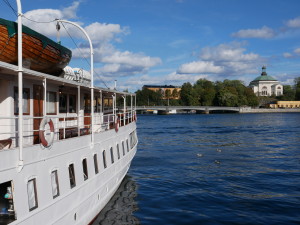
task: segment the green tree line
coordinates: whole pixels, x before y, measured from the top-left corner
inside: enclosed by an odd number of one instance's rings
[[[204,79],[199,79],[193,85],[189,82],[183,84],[180,92],[171,93],[168,89],[165,94],[165,98],[170,100],[163,99],[162,91],[155,92],[148,89],[139,90],[136,92],[137,100],[137,105],[151,105],[149,106],[158,105],[165,105],[169,104],[172,105],[195,106],[225,106],[232,107],[247,106],[256,107],[275,100],[300,100],[300,77],[295,79],[295,85],[283,85],[283,95],[281,96],[259,97],[254,94],[251,88],[245,86],[243,82],[239,80],[224,80],[223,82],[219,81],[214,82]],[[176,97],[179,96],[179,99],[171,99]]]

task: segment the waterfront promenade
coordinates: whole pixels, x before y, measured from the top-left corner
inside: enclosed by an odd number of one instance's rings
[[[201,113],[208,114],[211,112],[222,112],[243,113],[268,113],[289,112],[300,112],[300,108],[280,108],[276,109],[262,108],[240,107],[232,107],[210,106],[138,106],[137,105],[136,110],[141,113],[151,112],[155,111],[162,112],[162,114],[167,114],[171,112],[185,112],[196,111],[197,113]]]

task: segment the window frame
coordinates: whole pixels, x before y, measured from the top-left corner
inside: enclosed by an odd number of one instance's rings
[[[31,178],[33,179],[28,180],[27,185],[27,191],[28,203],[29,211],[33,211],[34,209],[38,208],[38,200],[37,193],[36,178]],[[32,185],[34,197],[34,204],[32,207],[31,204],[29,189],[29,185],[32,181],[33,183]]]
[[[58,112],[61,113],[67,113],[68,111],[68,94],[66,93],[59,93],[59,107]],[[64,107],[60,104],[64,103],[61,101],[61,97],[64,96],[65,96],[65,105],[63,110],[62,112],[61,107]]]
[[[18,87],[15,86],[14,89],[14,115],[19,115],[18,96],[19,98],[18,93]],[[23,88],[23,102],[24,100],[24,92],[28,93],[27,94],[27,99],[26,97],[27,103],[27,107],[28,111],[26,112],[24,112],[24,106],[23,109],[23,115],[30,115],[30,88]],[[23,107],[23,103],[22,101],[22,105]]]
[[[106,156],[106,152],[104,149],[102,153],[103,163],[104,169],[107,168]]]
[[[72,164],[69,164],[68,169],[69,173],[70,187],[71,189],[75,187],[76,187],[76,181],[75,172],[75,168],[74,163],[70,163]]]
[[[114,162],[114,158],[113,147],[110,147],[111,163],[112,165]]]
[[[120,155],[119,144],[116,145],[117,150],[117,154],[119,160],[120,159]]]
[[[58,178],[58,170],[55,170],[51,171],[51,179],[52,193],[53,199],[54,199],[60,195],[59,183]],[[58,193],[54,194],[53,191],[53,180],[52,176],[53,172],[55,175],[54,174],[55,178],[56,186],[56,192]]]
[[[87,158],[84,158],[82,161],[83,174],[84,180],[84,181],[88,180],[88,171]]]
[[[122,141],[122,145],[123,155],[124,157],[126,153],[125,152],[125,148],[124,141]]]
[[[93,157],[94,162],[95,174],[98,174],[99,173],[99,169],[98,162],[97,153],[95,153]]]
[[[69,94],[68,97],[68,103],[67,112],[72,113],[77,113],[77,98],[75,94]],[[71,97],[73,102],[72,108],[71,105]],[[70,110],[74,109],[73,110],[73,111]]]
[[[47,91],[47,95],[46,110],[46,114],[49,115],[57,115],[57,93],[53,91]],[[50,92],[52,95],[53,93],[55,97],[54,106],[54,111],[56,112],[52,113],[54,112],[48,112],[49,106],[48,108],[49,96]]]

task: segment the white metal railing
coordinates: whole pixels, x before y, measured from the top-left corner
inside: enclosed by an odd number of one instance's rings
[[[91,134],[91,115],[85,116],[81,115],[67,116],[47,115],[47,118],[49,118],[53,121],[54,127],[54,141],[58,141],[63,139],[76,137]],[[134,121],[135,111],[128,111],[126,112],[120,112],[115,114],[111,113],[112,114],[94,113],[93,129],[93,133],[97,133],[116,128],[116,123],[118,123],[118,127],[124,126]],[[20,142],[19,139],[18,131],[19,133],[18,124],[19,119],[18,115],[13,117],[0,117],[0,151],[2,148],[6,148],[9,146],[3,146],[2,142],[11,139],[12,144],[10,148],[19,147]],[[41,121],[44,117],[23,116],[23,146],[28,146],[34,144],[34,139],[38,139],[39,144],[39,126]],[[50,131],[50,127],[47,124],[45,127],[45,135],[49,135]],[[34,122],[36,124],[34,127]]]

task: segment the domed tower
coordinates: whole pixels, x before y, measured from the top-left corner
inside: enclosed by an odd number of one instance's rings
[[[257,96],[270,96],[272,95],[279,96],[283,94],[283,87],[279,82],[279,81],[274,78],[273,77],[268,75],[266,71],[266,66],[263,66],[261,76],[256,77],[253,81],[251,81],[249,85]]]

